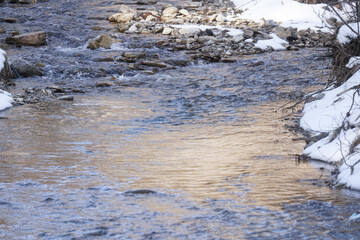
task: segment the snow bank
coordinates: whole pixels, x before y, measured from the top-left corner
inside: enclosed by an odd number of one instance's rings
[[[7,92],[0,89],[0,111],[1,111],[7,108],[12,107],[13,99],[11,98],[11,94]],[[4,67],[6,54],[1,48],[0,51],[0,73]]]
[[[360,23],[350,23],[346,25],[343,25],[339,30],[337,37],[337,41],[341,44],[346,44],[350,42],[350,41],[358,36],[359,36],[360,30]]]
[[[302,128],[315,134],[319,132],[325,132],[330,134],[328,136],[307,147],[303,153],[311,158],[329,162],[341,164],[340,171],[338,178],[338,183],[354,189],[360,190],[360,166],[357,161],[360,161],[360,109],[360,94],[358,91],[360,87],[360,71],[358,71],[343,84],[337,88],[329,89],[323,93],[318,94],[315,101],[305,104],[303,111],[303,116],[299,123]],[[360,57],[352,57],[346,66],[351,67],[359,63]]]
[[[330,12],[325,10],[326,8],[326,4],[303,4],[293,0],[261,0],[257,1],[245,0],[233,0],[234,4],[240,9],[245,10],[240,16],[245,19],[250,19],[258,22],[264,20],[273,20],[277,22],[281,22],[281,25],[285,27],[293,27],[301,30],[310,28],[314,30],[329,31],[327,24],[323,20],[335,16]]]

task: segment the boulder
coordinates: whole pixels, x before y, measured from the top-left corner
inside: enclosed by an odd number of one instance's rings
[[[139,13],[134,9],[130,8],[130,7],[125,5],[121,5],[119,9],[119,13],[126,14],[133,14],[133,16],[135,16]]]
[[[111,45],[116,42],[113,38],[107,35],[101,35],[99,36],[93,40],[89,42],[87,48],[91,49],[92,50],[102,48],[106,49],[110,49]]]
[[[164,9],[162,13],[163,16],[168,17],[173,15],[179,12],[178,8],[174,7],[168,7]]]
[[[18,74],[23,77],[37,76],[41,76],[43,75],[41,71],[33,64],[21,58],[17,58],[19,57],[11,59],[11,64],[12,68],[16,70],[17,74]]]
[[[287,28],[279,26],[273,29],[273,32],[279,37],[283,39],[288,41],[292,41],[298,39],[298,37],[295,32],[296,32],[295,29],[294,29],[290,27]]]
[[[11,44],[21,45],[30,46],[36,46],[45,45],[47,44],[46,39],[47,36],[45,32],[44,31],[40,31],[38,32],[34,32],[17,35],[9,37],[8,36],[5,40],[6,43]]]

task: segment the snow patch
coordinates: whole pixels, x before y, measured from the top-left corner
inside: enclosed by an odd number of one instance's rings
[[[12,96],[11,94],[3,90],[0,90],[0,111],[4,110],[8,108],[12,107],[12,103],[14,102],[11,96]]]
[[[350,69],[354,67],[355,66],[360,64],[360,56],[355,56],[357,57],[351,57],[347,64],[346,63],[346,67]]]
[[[326,32],[330,31],[324,20],[331,17],[337,17],[331,12],[326,10],[328,5],[324,4],[303,4],[293,0],[263,0],[259,1],[239,0],[232,0],[237,7],[237,8],[244,10],[240,17],[258,22],[265,20],[273,20],[281,23],[281,26],[298,28],[298,30],[304,30],[308,28],[315,30],[320,30]]]
[[[0,73],[4,67],[5,62],[6,58],[6,52],[0,48]]]
[[[337,41],[341,44],[345,44],[349,43],[352,39],[354,39],[359,36],[360,30],[360,23],[350,23],[342,26],[339,30],[337,37]]]
[[[287,48],[283,45],[288,45],[288,42],[278,37],[276,34],[273,33],[269,35],[273,38],[272,39],[264,40],[259,40],[256,44],[255,42],[255,47],[264,50],[271,48],[274,50],[284,50]]]

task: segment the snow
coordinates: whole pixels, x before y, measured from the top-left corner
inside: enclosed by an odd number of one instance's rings
[[[0,48],[0,72],[1,72],[4,66],[6,53],[5,52],[5,51]]]
[[[11,94],[7,92],[0,89],[0,111],[1,111],[12,106],[13,100],[11,97]],[[1,48],[0,50],[0,72],[1,72],[4,66],[6,54]]]
[[[284,50],[287,48],[282,44],[288,45],[288,42],[280,38],[275,34],[274,33],[270,35],[272,38],[273,39],[263,40],[259,40],[256,44],[255,42],[255,47],[260,49],[265,50],[269,48],[271,48],[274,50]]]
[[[329,88],[324,93],[320,93],[315,96],[316,100],[305,104],[303,111],[303,116],[300,121],[300,125],[303,129],[311,132],[314,134],[321,132],[325,132],[330,135],[321,139],[306,148],[303,153],[311,158],[331,163],[341,164],[337,178],[339,184],[344,185],[350,188],[360,190],[360,164],[357,163],[360,159],[360,106],[356,103],[360,102],[360,95],[357,91],[360,86],[360,71],[357,71],[354,75],[347,80],[344,84],[336,88]],[[352,57],[346,65],[350,68],[359,63],[360,57]]]
[[[360,56],[354,56],[356,57],[351,57],[346,66],[346,67],[350,69],[354,67],[355,66],[360,64]]]
[[[228,34],[232,36],[241,35],[243,34],[243,31],[241,29],[231,28],[227,28],[218,26],[202,25],[189,24],[186,24],[182,25],[171,25],[171,27],[180,29],[184,29],[194,31],[199,30],[204,31],[207,29],[215,29],[222,30],[220,31],[226,30]]]
[[[14,102],[11,96],[12,96],[11,94],[3,90],[0,90],[0,111],[4,110],[8,108],[12,107],[12,103]]]
[[[351,40],[352,39],[357,37],[358,35],[359,37],[360,27],[360,23],[350,23],[348,24],[346,26],[346,24],[342,26],[339,30],[337,37],[337,41],[341,44],[346,44],[350,42]]]
[[[252,0],[233,0],[234,4],[240,9],[245,10],[240,16],[244,19],[249,19],[258,22],[265,20],[273,20],[281,23],[281,26],[298,28],[298,30],[304,30],[310,28],[314,30],[320,30],[326,32],[330,31],[330,30],[324,20],[331,17],[335,17],[334,14],[326,10],[326,4],[303,4],[293,0],[258,0],[260,1]]]

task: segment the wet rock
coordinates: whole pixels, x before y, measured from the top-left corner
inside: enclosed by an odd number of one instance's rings
[[[43,31],[38,31],[40,32],[35,32],[27,33],[9,37],[8,36],[5,40],[6,43],[11,44],[21,45],[28,46],[36,46],[45,45],[47,44],[46,40],[47,36],[45,32]]]
[[[124,52],[122,56],[126,58],[138,59],[143,58],[145,57],[145,53],[141,52]]]
[[[113,85],[111,82],[98,82],[100,83],[96,83],[96,87],[109,87]]]
[[[15,59],[11,59],[11,66],[16,72],[18,74],[23,77],[37,76],[41,76],[43,75],[41,71],[33,64],[21,58],[13,58]]]
[[[157,4],[157,0],[137,0],[136,3],[136,4],[141,5],[152,5]]]
[[[152,67],[165,68],[167,65],[165,63],[158,61],[144,61],[140,63],[143,65]]]
[[[5,19],[1,19],[1,21],[9,23],[13,23],[20,22],[15,18],[3,18]]]
[[[56,98],[57,100],[66,101],[73,101],[74,100],[74,96],[68,95],[63,95],[65,96],[61,96]]]
[[[0,34],[5,33],[7,32],[0,26]]]
[[[49,86],[45,89],[49,89],[53,92],[51,93],[63,93],[66,91],[64,89],[58,86],[54,86],[56,85],[52,86]]]
[[[139,189],[137,190],[131,190],[124,192],[124,195],[141,195],[154,194],[158,193],[156,191],[145,189]]]
[[[110,49],[111,45],[116,42],[115,39],[114,39],[108,35],[101,35],[99,36],[93,40],[89,42],[87,48],[91,49],[92,50],[102,48],[106,49]]]

